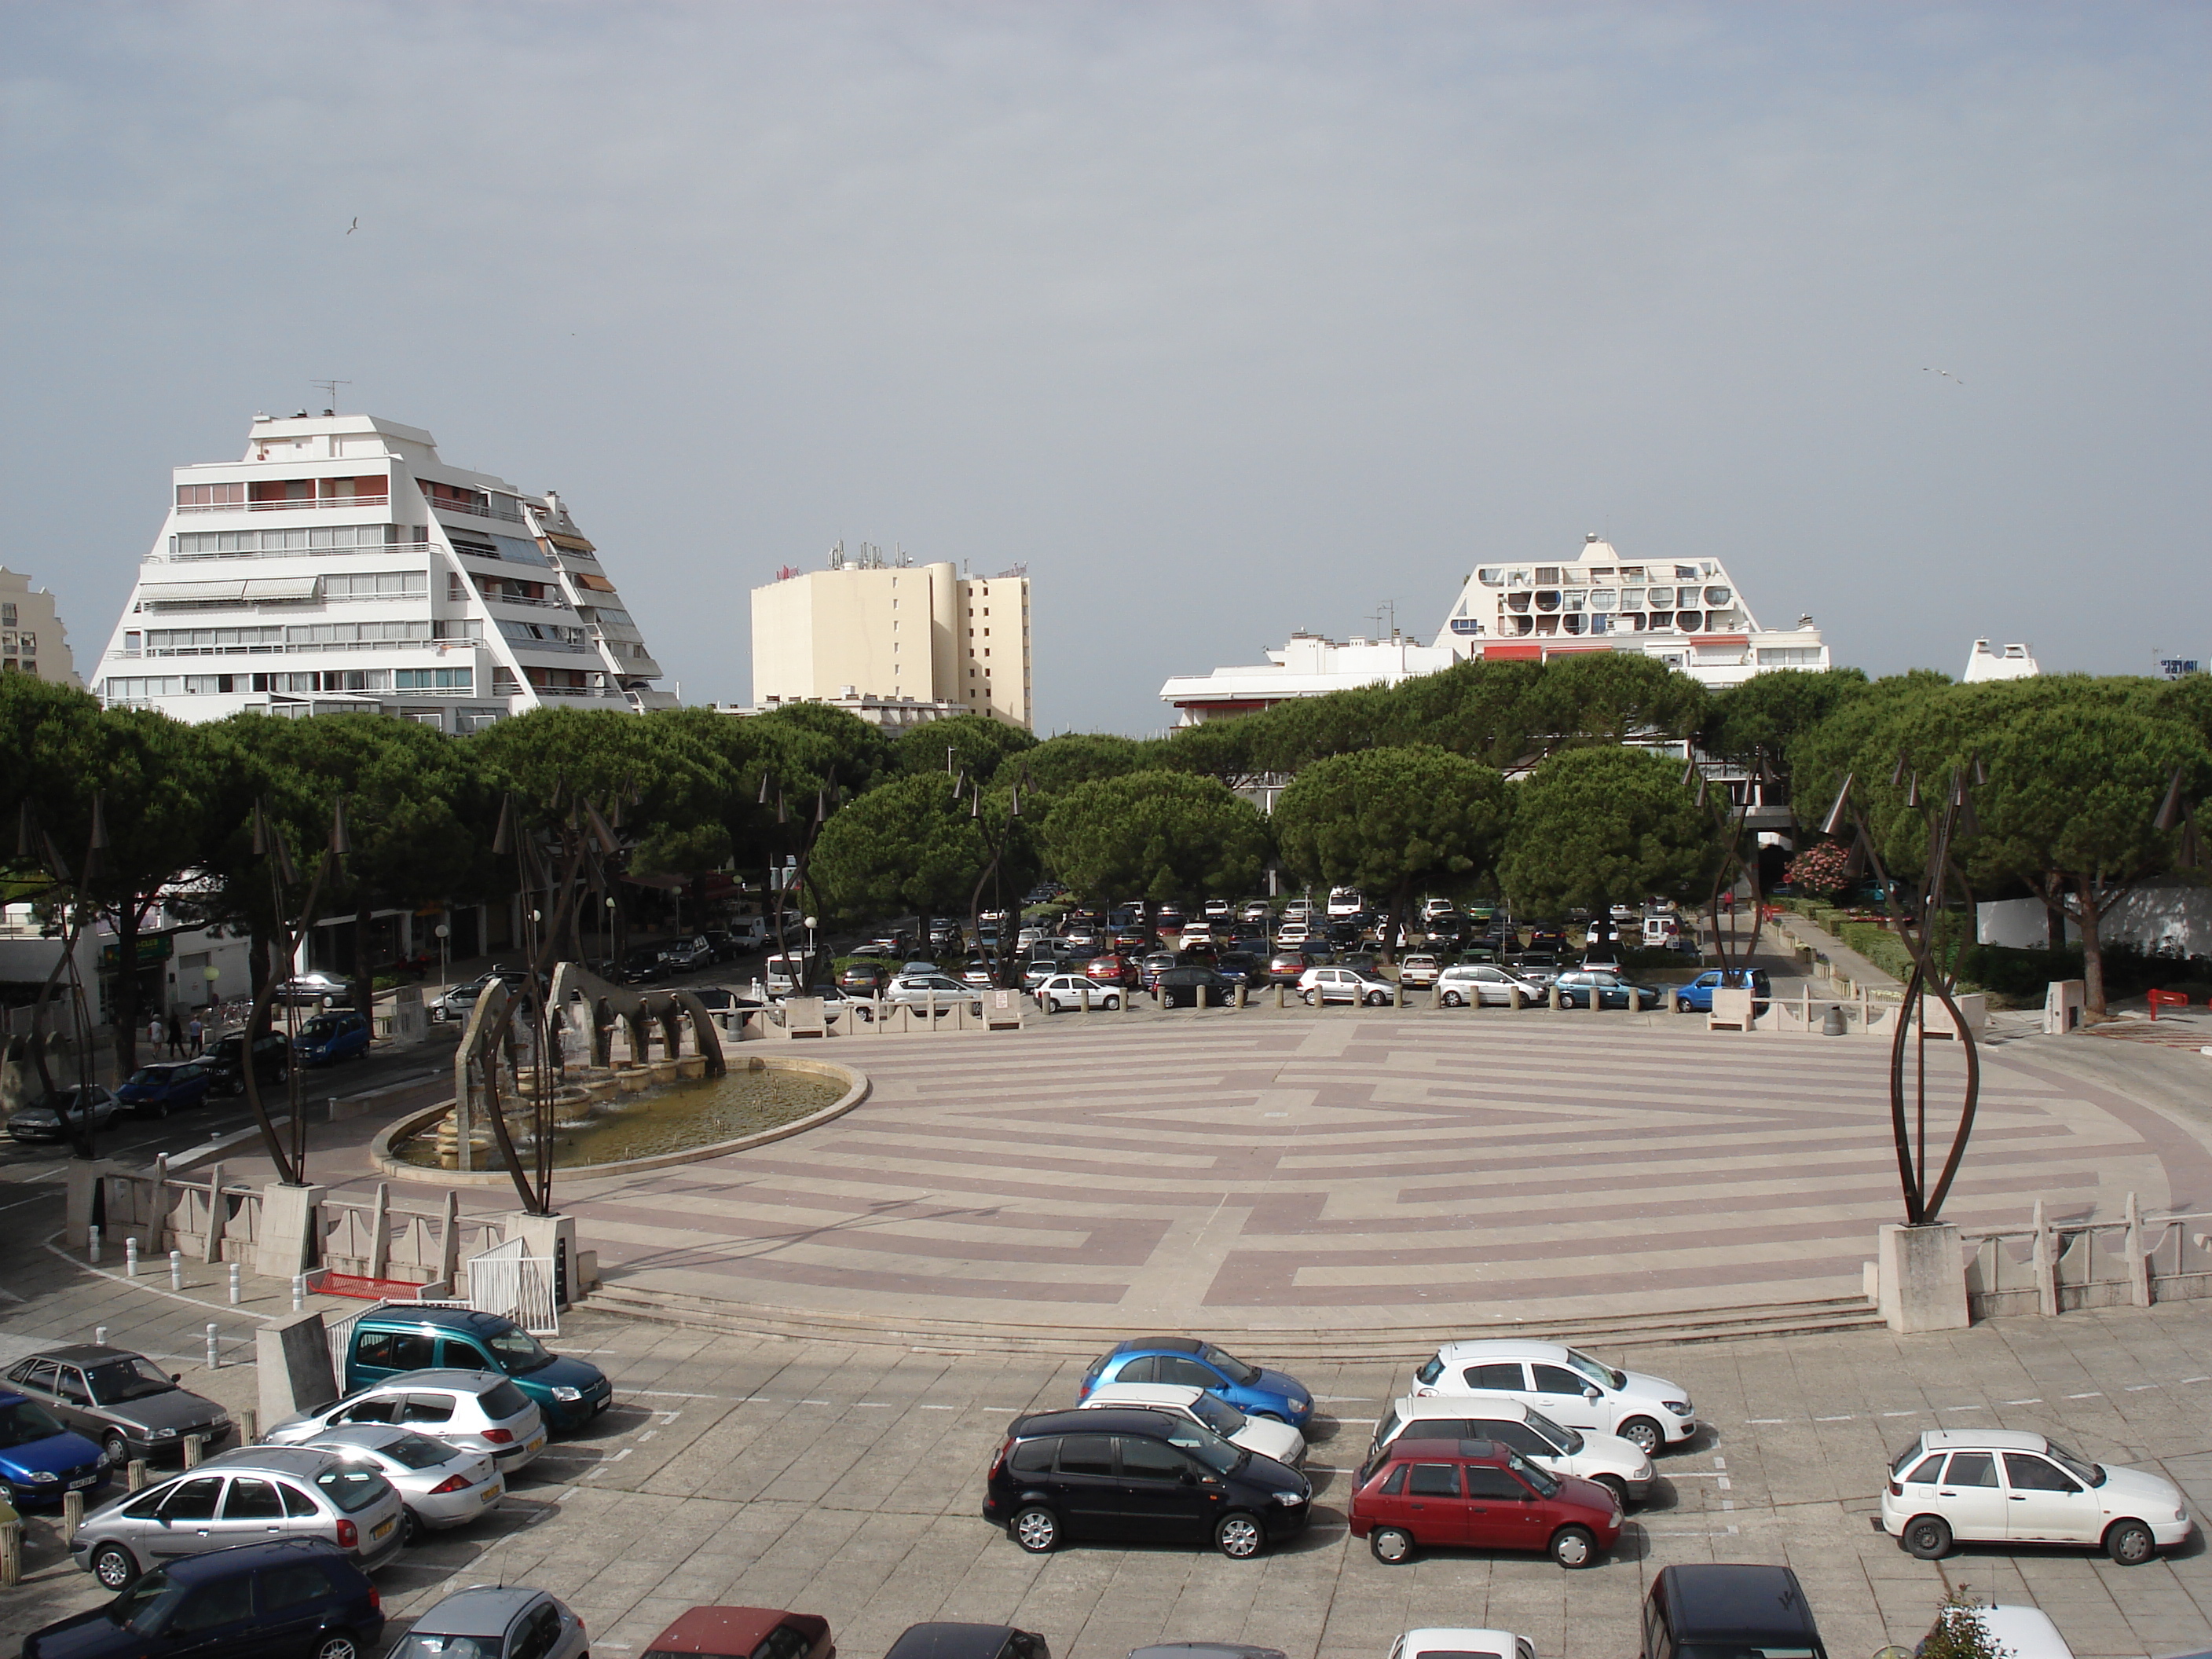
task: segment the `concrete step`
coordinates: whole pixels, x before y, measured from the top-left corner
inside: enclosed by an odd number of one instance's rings
[[[1840,1297],[1760,1305],[1479,1324],[1379,1326],[1369,1322],[1341,1328],[1242,1326],[1211,1328],[1210,1334],[1257,1362],[1401,1360],[1413,1365],[1445,1341],[1482,1337],[1518,1336],[1613,1348],[1725,1340],[1883,1328],[1881,1314],[1861,1297]],[[1124,1336],[1142,1334],[1123,1326],[993,1322],[908,1316],[874,1316],[775,1307],[634,1285],[616,1279],[602,1282],[583,1304],[593,1310],[730,1334],[896,1346],[946,1352],[1019,1354],[1090,1359]]]

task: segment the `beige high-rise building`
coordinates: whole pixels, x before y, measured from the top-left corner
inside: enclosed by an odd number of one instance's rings
[[[884,564],[878,556],[848,559],[840,548],[823,571],[793,572],[751,592],[753,706],[760,710],[794,702],[888,697],[953,706],[957,712],[988,715],[1028,730],[1034,726],[1030,685],[1029,578],[1018,570],[994,576],[962,576],[950,562],[918,565]]]
[[[28,578],[0,567],[0,672],[21,672],[70,685],[81,685],[52,594],[45,589],[33,589]]]

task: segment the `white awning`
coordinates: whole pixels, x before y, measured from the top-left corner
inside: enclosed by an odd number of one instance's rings
[[[253,578],[245,580],[243,598],[249,601],[312,599],[317,597],[319,578],[313,575]]]
[[[242,598],[247,583],[240,579],[191,582],[141,583],[138,594],[142,603],[156,605],[182,603],[239,602]]]

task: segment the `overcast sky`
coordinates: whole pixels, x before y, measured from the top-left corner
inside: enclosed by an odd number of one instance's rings
[[[1594,529],[1632,558],[1721,557],[1767,626],[1814,613],[1842,663],[1960,672],[1973,638],[2031,641],[2046,669],[2146,672],[2160,651],[2212,656],[2212,567],[2206,559],[2208,8],[2203,6],[1250,4],[0,4],[2,562],[55,588],[87,678],[162,518],[171,465],[241,454],[251,415],[321,404],[311,379],[348,379],[340,404],[430,428],[447,459],[564,493],[686,702],[748,696],[748,589],[844,540],[1032,574],[1039,729],[1158,730],[1164,677],[1256,660],[1292,629],[1368,633],[1382,602],[1425,640],[1474,563],[1565,555]]]

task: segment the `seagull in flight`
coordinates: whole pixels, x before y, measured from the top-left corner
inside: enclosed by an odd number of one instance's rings
[[[1953,380],[1954,383],[1962,386],[1965,383],[1962,379],[1952,374],[1949,371],[1939,368],[1930,368],[1923,367],[1923,372],[1934,372],[1942,377]]]
[[[358,225],[358,217],[355,216],[346,234],[348,235],[353,234]]]

